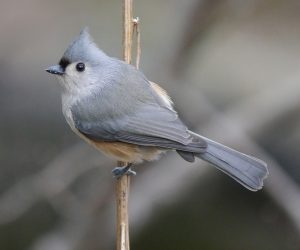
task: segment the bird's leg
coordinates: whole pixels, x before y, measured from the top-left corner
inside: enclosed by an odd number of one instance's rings
[[[126,165],[121,167],[117,167],[112,170],[113,176],[113,177],[118,178],[119,178],[125,174],[130,175],[136,175],[136,172],[132,170],[131,171],[131,166],[134,164],[130,163],[127,163]]]

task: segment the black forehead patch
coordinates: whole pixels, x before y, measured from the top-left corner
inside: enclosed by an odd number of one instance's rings
[[[63,56],[59,62],[59,65],[65,70],[67,66],[71,63],[67,58],[64,57]]]

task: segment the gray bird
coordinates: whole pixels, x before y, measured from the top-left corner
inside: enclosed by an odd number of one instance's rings
[[[170,150],[175,151],[186,161],[193,162],[195,157],[203,159],[228,175],[247,188],[253,191],[261,189],[263,185],[263,180],[269,175],[266,163],[254,157],[239,152],[190,131],[179,118],[172,105],[172,101],[164,90],[158,85],[148,80],[141,71],[122,61],[108,56],[95,45],[86,28],[80,34],[69,46],[57,65],[49,67],[46,71],[57,76],[62,87],[62,107],[63,113],[72,130],[83,139],[107,155],[119,161],[125,162],[126,166],[115,168],[112,173],[117,177],[126,174],[135,174],[129,167],[133,164],[156,160],[163,153]]]

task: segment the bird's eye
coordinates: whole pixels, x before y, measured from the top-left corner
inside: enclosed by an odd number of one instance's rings
[[[83,72],[85,69],[85,64],[81,62],[79,62],[78,64],[77,62],[76,69],[78,72]]]

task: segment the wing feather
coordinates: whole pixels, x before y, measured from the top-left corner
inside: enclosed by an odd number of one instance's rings
[[[159,147],[199,153],[203,152],[207,146],[205,141],[191,135],[186,127],[178,117],[176,112],[153,103],[152,105],[142,105],[134,114],[121,116],[113,119],[108,119],[104,121],[76,119],[76,116],[73,117],[77,129],[86,136],[91,139],[101,141],[120,141],[145,146],[155,146]]]

